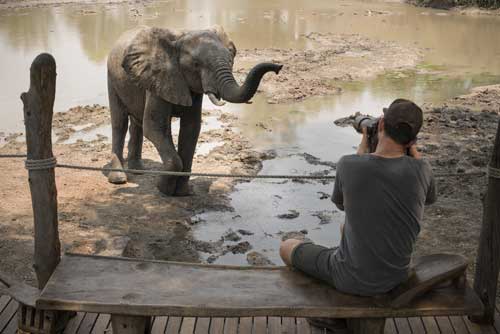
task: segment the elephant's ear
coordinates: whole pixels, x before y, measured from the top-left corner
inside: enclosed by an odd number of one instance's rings
[[[227,34],[224,30],[222,26],[216,25],[211,28],[211,30],[219,37],[222,42],[224,46],[230,50],[233,56],[233,59],[236,55],[237,51],[235,46]]]
[[[180,70],[178,60],[178,56],[175,44],[179,35],[165,29],[147,27],[139,31],[135,36],[126,50],[123,58],[122,67],[132,80],[141,87],[148,90],[169,102],[184,106],[192,106],[192,100],[189,88]]]

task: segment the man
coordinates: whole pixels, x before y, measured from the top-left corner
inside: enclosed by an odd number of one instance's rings
[[[356,154],[342,157],[338,163],[332,200],[339,209],[345,211],[345,223],[341,228],[342,237],[339,247],[329,248],[292,239],[281,242],[280,255],[285,263],[326,282],[342,292],[364,296],[369,296],[386,293],[407,279],[410,260],[423,216],[424,205],[433,203],[436,199],[436,190],[430,165],[422,159],[415,146],[416,138],[423,122],[422,110],[413,102],[398,98],[385,111],[378,124],[378,142],[375,152],[369,154],[366,129],[363,132],[363,138]],[[317,321],[313,325],[323,326],[328,325]],[[333,323],[333,330],[340,325],[338,321]]]

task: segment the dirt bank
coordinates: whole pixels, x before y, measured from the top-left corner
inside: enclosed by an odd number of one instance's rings
[[[480,16],[496,16],[500,15],[500,1],[496,0],[407,0],[406,3],[420,7],[427,7],[437,9],[445,9],[461,15]]]
[[[270,48],[238,51],[235,66],[235,70],[241,80],[250,68],[257,63],[265,61],[271,61],[285,65],[279,75],[266,75],[259,89],[266,94],[269,103],[279,103],[302,100],[312,96],[319,96],[336,94],[340,93],[339,83],[356,80],[365,80],[387,71],[396,72],[415,67],[422,58],[422,51],[416,48],[402,46],[392,42],[377,40],[363,37],[359,35],[322,33],[311,33],[300,36],[306,46],[305,50],[298,50]]]
[[[500,107],[500,85],[475,88],[471,94],[455,98],[441,105],[426,107],[425,123],[420,140],[421,149],[426,159],[430,161],[435,173],[457,173],[481,171],[485,171],[488,164],[499,119]],[[438,178],[438,189],[439,195],[437,203],[427,208],[424,220],[424,225],[417,246],[417,253],[423,254],[433,252],[450,252],[462,254],[473,263],[475,259],[477,250],[482,216],[482,201],[487,183],[487,177],[470,176]],[[469,270],[470,278],[474,271],[474,265],[470,265]]]

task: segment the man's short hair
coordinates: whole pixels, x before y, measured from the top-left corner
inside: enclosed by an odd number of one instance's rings
[[[423,123],[423,112],[416,104],[411,101],[404,99],[395,99],[388,108],[384,108],[384,130],[391,139],[402,145],[407,145],[415,139]]]

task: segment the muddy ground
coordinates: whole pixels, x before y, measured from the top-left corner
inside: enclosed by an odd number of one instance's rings
[[[181,261],[199,261],[198,251],[221,253],[218,245],[193,240],[191,229],[195,222],[190,217],[208,210],[232,210],[228,196],[236,182],[226,179],[193,178],[192,183],[194,196],[177,198],[162,196],[155,187],[156,178],[143,175],[133,176],[127,185],[111,185],[101,172],[56,169],[58,191],[60,234],[64,250],[90,254],[119,255]],[[340,83],[353,80],[363,80],[386,71],[396,72],[414,67],[422,57],[419,50],[357,36],[312,33],[302,37],[308,46],[305,50],[265,49],[239,51],[235,66],[236,75],[241,78],[252,65],[262,60],[272,60],[286,65],[279,76],[267,74],[260,89],[270,103],[300,101],[308,97],[341,93]],[[437,173],[485,170],[497,121],[500,102],[500,86],[476,90],[467,96],[457,98],[444,105],[426,107],[426,125],[420,141],[421,148]],[[481,218],[481,198],[486,182],[486,177],[473,178],[468,176],[439,179],[440,199],[427,213],[417,252],[422,253],[441,251],[453,251],[474,259]],[[19,159],[2,159],[2,181],[0,185],[0,236],[0,270],[34,284],[35,278],[31,266],[33,239],[31,203],[26,173]],[[204,120],[210,120],[200,138],[200,145],[208,143],[219,145],[208,153],[195,157],[193,172],[245,173],[255,174],[259,171],[263,160],[273,158],[273,152],[256,152],[249,141],[238,132],[236,116],[213,110],[204,110]],[[77,106],[66,112],[55,114],[53,127],[55,136],[54,153],[60,162],[101,167],[107,165],[110,154],[110,138],[98,134],[92,141],[72,141],[75,135],[89,133],[109,124],[109,111],[105,106]],[[17,135],[4,136],[5,145],[0,148],[0,153],[24,153],[25,147]],[[144,146],[145,165],[149,169],[161,169],[159,157],[151,143],[146,140]],[[250,253],[251,245],[239,244],[238,248],[221,251],[247,252],[249,263],[267,263],[258,254]],[[246,231],[236,231],[228,237],[235,239]]]

